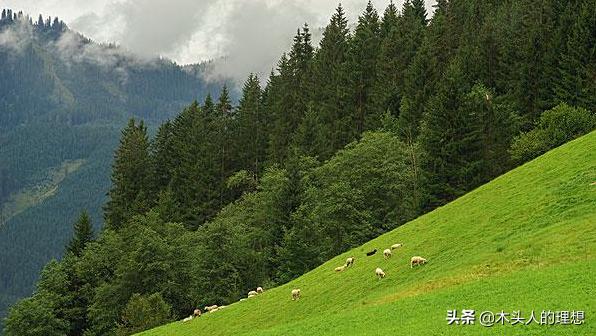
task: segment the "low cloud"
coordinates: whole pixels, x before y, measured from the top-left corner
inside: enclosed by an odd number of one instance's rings
[[[211,78],[232,78],[239,82],[243,81],[249,73],[254,72],[263,78],[274,68],[282,52],[288,50],[296,30],[306,22],[311,28],[315,43],[320,35],[319,29],[325,26],[337,6],[338,1],[316,0],[174,0],[88,0],[83,3],[78,0],[5,0],[7,6],[17,10],[22,10],[34,16],[41,11],[45,15],[59,16],[72,28],[99,42],[115,42],[146,59],[158,56],[167,57],[181,64],[186,64],[212,60]],[[366,6],[366,0],[346,0],[341,2],[352,25]],[[390,0],[376,0],[372,2],[381,15]],[[427,10],[431,11],[434,0],[426,0]],[[402,6],[403,0],[395,1],[398,7]]]

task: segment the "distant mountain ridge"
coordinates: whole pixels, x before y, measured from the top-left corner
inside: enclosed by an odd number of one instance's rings
[[[0,21],[0,247],[0,325],[7,306],[16,298],[29,294],[42,266],[51,258],[60,257],[65,241],[69,238],[72,224],[79,211],[86,207],[98,228],[101,223],[101,208],[109,183],[109,172],[113,151],[118,141],[120,130],[131,117],[145,120],[149,127],[170,118],[195,99],[202,101],[208,93],[216,94],[224,83],[207,81],[203,77],[209,63],[181,66],[169,60],[159,58],[143,59],[113,44],[99,44],[72,30],[59,18],[33,18],[20,12],[3,9]],[[70,169],[61,169],[73,162],[78,162]]]

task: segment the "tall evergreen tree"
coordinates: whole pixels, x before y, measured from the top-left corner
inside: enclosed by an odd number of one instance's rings
[[[369,1],[365,10],[359,17],[355,32],[350,44],[350,56],[349,60],[350,78],[350,100],[353,105],[352,117],[353,119],[353,132],[352,139],[354,139],[366,130],[373,129],[380,126],[381,114],[370,104],[372,91],[376,79],[377,71],[377,65],[380,41],[380,24],[378,14],[371,1]]]
[[[87,212],[88,211],[83,211],[80,215],[78,220],[74,223],[74,235],[73,237],[67,246],[66,251],[77,257],[81,256],[85,247],[89,242],[93,240],[94,236],[93,228],[91,222],[91,220]]]
[[[430,198],[427,205],[427,209],[431,209],[437,206],[443,205],[461,195],[477,182],[475,180],[480,170],[482,144],[481,139],[481,129],[479,125],[478,115],[460,109],[465,95],[470,87],[466,78],[460,61],[456,60],[449,66],[444,79],[439,85],[438,91],[431,99],[425,112],[422,123],[420,138],[421,145],[426,155],[426,159],[422,166],[426,173],[426,178]]]
[[[240,100],[237,112],[237,132],[234,136],[238,155],[238,165],[240,169],[245,169],[251,171],[255,177],[262,172],[266,154],[266,150],[267,138],[266,134],[268,125],[262,105],[262,92],[257,75],[251,74],[244,85],[242,96]]]
[[[150,207],[148,194],[149,176],[148,168],[150,164],[149,153],[149,143],[146,127],[142,121],[138,124],[131,118],[126,128],[122,131],[122,135],[118,149],[116,151],[112,171],[112,186],[108,194],[109,199],[105,207],[105,219],[107,227],[115,229],[121,228],[132,216],[142,213]]]
[[[313,63],[313,102],[313,113],[318,114],[321,140],[320,146],[314,154],[325,160],[351,140],[351,117],[349,113],[348,96],[348,72],[347,63],[349,48],[349,34],[348,23],[343,9],[340,4],[336,10],[325,30]]]
[[[566,44],[563,49],[558,58],[558,66],[559,72],[555,75],[554,88],[557,102],[564,102],[575,106],[579,106],[593,110],[596,108],[596,10],[594,4],[589,1],[580,1],[580,5],[576,7],[576,11]],[[571,8],[572,2],[569,5]]]

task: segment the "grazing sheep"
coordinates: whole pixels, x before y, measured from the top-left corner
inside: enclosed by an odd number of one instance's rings
[[[217,308],[210,310],[209,313],[213,313],[219,310],[221,308]]]
[[[248,297],[256,296],[258,294],[257,291],[252,290],[248,292]]]
[[[379,279],[381,279],[385,277],[385,275],[384,271],[380,268],[376,268],[375,273],[378,278],[379,276]]]
[[[249,299],[254,297],[257,295],[255,294],[251,294],[246,297],[249,298]]]
[[[383,252],[384,258],[387,259],[391,257],[392,255],[392,253],[390,249],[385,249]]]
[[[335,268],[335,272],[341,272],[345,270],[347,266],[345,265],[343,265]]]
[[[197,308],[197,309],[194,310],[193,315],[196,317],[200,317],[201,315],[201,310]]]
[[[348,267],[352,266],[354,263],[355,259],[354,257],[351,257],[347,258],[345,266]]]
[[[391,246],[391,250],[392,250],[402,247],[402,244],[400,243],[396,243],[398,244],[394,244]]]
[[[256,291],[258,294],[262,294],[264,290],[263,289],[262,287],[258,287],[257,286]]]
[[[412,269],[414,265],[421,265],[427,263],[427,261],[426,259],[419,256],[413,256],[411,259],[411,267]]]
[[[241,298],[239,301],[241,302],[246,300],[246,298]]]
[[[300,289],[293,289],[291,292],[292,296],[292,300],[298,300],[300,298],[301,294],[301,293]]]
[[[182,322],[188,322],[192,320],[194,318],[193,315],[190,315],[190,316],[183,319]]]
[[[218,306],[217,305],[213,305],[211,306],[206,306],[204,309],[205,311],[210,312],[213,310],[218,308]]]
[[[216,309],[220,310],[223,309],[227,307],[226,305],[222,305],[224,306],[220,306]]]
[[[367,256],[371,256],[375,254],[376,254],[377,250],[376,247],[375,249],[371,251],[366,253]]]

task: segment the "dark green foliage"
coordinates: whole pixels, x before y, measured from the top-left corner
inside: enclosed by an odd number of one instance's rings
[[[348,98],[348,73],[347,63],[349,48],[349,36],[348,23],[343,9],[340,4],[324,31],[320,45],[313,62],[313,71],[314,83],[313,100],[317,104],[311,104],[308,118],[317,120],[318,130],[310,130],[317,141],[305,152],[323,159],[331,157],[334,152],[348,143],[352,138],[351,130],[352,126]],[[302,129],[303,135],[306,130]]]
[[[405,1],[400,13],[392,2],[380,19],[370,1],[351,35],[343,8],[339,6],[325,29],[318,49],[313,48],[308,25],[298,30],[289,52],[283,55],[264,88],[252,73],[245,82],[239,104],[235,107],[225,86],[216,102],[208,94],[202,106],[195,100],[174,119],[163,124],[150,142],[144,125],[133,122],[124,130],[114,165],[112,188],[106,210],[108,225],[95,242],[83,237],[64,260],[49,265],[32,300],[51,300],[43,317],[72,336],[85,329],[85,336],[126,334],[189,315],[195,307],[234,302],[258,286],[270,287],[287,282],[340,253],[392,229],[429,210],[446,203],[510,169],[513,162],[522,162],[594,128],[593,102],[593,10],[586,1],[492,1],[440,0],[429,23],[422,0]],[[13,325],[29,312],[26,300],[11,315]],[[512,138],[538,118],[537,128],[517,138],[509,153]],[[565,99],[586,109],[562,105],[541,115],[542,111]],[[0,169],[0,188],[14,182]]]
[[[128,335],[140,332],[163,324],[169,321],[171,308],[163,299],[158,292],[148,296],[144,296],[139,294],[135,294],[131,297],[124,310],[121,318],[122,322],[118,327],[116,335]]]
[[[373,107],[372,101],[372,91],[377,73],[377,67],[379,55],[379,48],[381,41],[381,37],[379,17],[370,0],[365,10],[358,19],[358,24],[350,43],[350,50],[348,62],[349,74],[350,101],[352,114],[352,131],[351,140],[355,139],[357,136],[366,130],[374,129],[380,125],[380,119],[381,113]]]
[[[135,214],[144,212],[150,208],[149,172],[147,168],[150,167],[149,150],[149,142],[146,127],[142,121],[138,124],[135,123],[134,119],[130,119],[127,127],[123,130],[120,145],[116,152],[112,170],[112,187],[109,193],[109,199],[105,208],[105,220],[108,227],[115,229],[121,228],[129,218]]]
[[[85,247],[89,242],[93,240],[94,235],[93,228],[91,224],[91,220],[87,212],[88,211],[83,211],[77,221],[74,225],[74,236],[67,246],[66,251],[67,253],[71,253],[75,256],[80,257],[83,252]]]
[[[266,157],[267,135],[268,122],[262,103],[262,93],[258,77],[252,73],[244,84],[242,96],[240,100],[237,112],[237,132],[235,135],[237,153],[238,167],[252,172],[256,176],[262,172]]]
[[[533,129],[516,137],[511,147],[511,155],[513,160],[517,163],[522,163],[530,160],[556,147],[590,132],[596,129],[596,114],[592,111],[581,108],[574,108],[565,104],[561,104],[550,110],[545,111]]]
[[[286,230],[280,252],[282,261],[279,271],[286,280],[310,270],[329,258],[394,228],[404,223],[418,214],[420,205],[419,193],[414,190],[419,182],[416,174],[420,151],[413,152],[394,135],[387,133],[366,133],[360,142],[351,144],[323,165],[306,174],[302,181],[303,196],[299,206],[293,216],[293,226]]]

